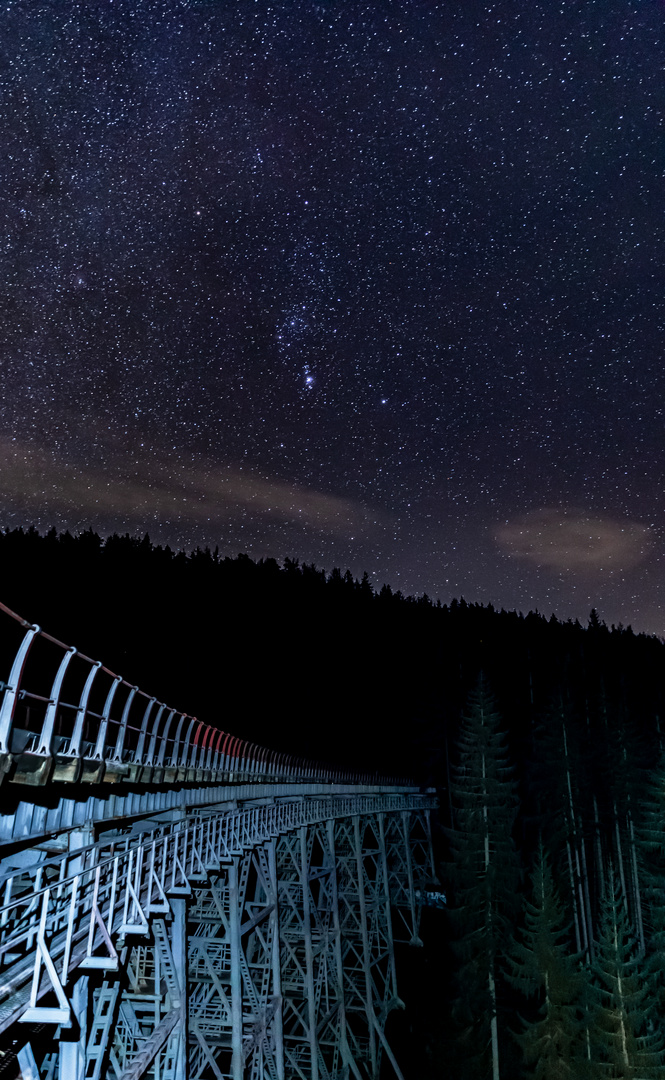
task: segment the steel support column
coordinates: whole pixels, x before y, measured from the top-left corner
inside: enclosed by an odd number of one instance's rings
[[[238,870],[240,859],[234,856],[228,870],[229,892],[229,936],[231,973],[230,977],[232,1034],[232,1055],[231,1072],[232,1080],[243,1080],[242,1037],[242,977],[240,959],[240,922],[241,906],[245,898],[241,891]]]
[[[188,988],[187,965],[187,929],[186,900],[182,897],[170,897],[170,904],[173,915],[171,925],[171,940],[175,974],[179,984],[180,1000],[180,1017],[170,1038],[175,1042],[170,1051],[175,1057],[174,1080],[188,1080],[187,1061],[187,996]]]
[[[307,1016],[307,1031],[310,1054],[309,1064],[311,1080],[319,1080],[317,1028],[316,1017],[316,1002],[314,982],[314,958],[312,940],[312,926],[310,876],[310,860],[311,848],[309,851],[307,826],[302,826],[299,831],[300,837],[300,887],[302,891],[302,920],[305,948],[305,981]]]
[[[379,1061],[377,1052],[373,998],[372,971],[372,961],[367,914],[367,901],[365,889],[366,882],[365,875],[363,843],[364,838],[360,833],[360,816],[354,816],[353,824],[354,851],[356,864],[360,937],[362,946],[362,957],[364,984],[364,1003],[368,1032],[369,1056],[372,1080],[378,1077]]]
[[[356,1080],[362,1080],[362,1076],[354,1059],[349,1046],[344,991],[344,979],[341,929],[336,868],[331,877],[331,903],[333,922],[334,961],[335,981],[335,990],[338,1002],[339,1016],[339,1037],[341,1058],[346,1068],[351,1070]],[[335,823],[332,819],[326,823],[326,827],[330,856],[335,867]]]
[[[270,890],[269,901],[272,907],[270,915],[270,922],[272,941],[272,953],[271,957],[272,967],[274,1018],[275,1057],[276,1080],[285,1080],[284,1058],[283,1021],[283,998],[282,994],[279,936],[278,897],[278,884],[275,839],[266,844],[268,858]]]

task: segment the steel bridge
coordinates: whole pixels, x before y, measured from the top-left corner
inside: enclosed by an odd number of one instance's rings
[[[387,1015],[400,1004],[396,985],[395,943],[418,944],[422,899],[435,885],[429,816],[436,797],[408,780],[344,772],[259,747],[170,708],[105,667],[0,606],[0,655],[5,681],[0,684],[0,1070],[0,1080],[140,1080],[377,1080],[380,1075],[404,1076],[385,1035]]]

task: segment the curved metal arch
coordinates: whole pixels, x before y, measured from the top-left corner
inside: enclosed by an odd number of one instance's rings
[[[116,740],[114,752],[109,760],[116,762],[122,762],[122,757],[124,749],[124,744],[130,709],[135,696],[138,690],[138,686],[131,686],[124,708]]]
[[[239,744],[237,748],[236,755],[238,763],[238,767],[237,771],[241,773],[245,771],[245,759],[248,743],[244,740],[240,739]]]
[[[215,738],[219,730],[211,726],[210,729],[211,734],[209,740],[207,752],[204,764],[205,770],[212,769],[212,761],[213,749],[215,742]]]
[[[94,751],[93,752],[93,759],[101,761],[105,759],[105,751],[106,736],[112,707],[116,691],[123,680],[120,676],[113,676],[113,682],[108,692],[103,711]]]
[[[186,719],[188,718],[188,714],[183,713],[180,718],[174,739],[174,744],[171,755],[170,766],[175,768],[178,764],[178,757],[180,742],[180,735]]]
[[[183,745],[183,748],[180,756],[181,758],[179,765],[182,767],[187,767],[188,765],[187,757],[189,749],[189,745],[192,731],[194,725],[197,724],[201,726],[203,722],[198,720],[196,717],[191,717]]]
[[[56,716],[60,701],[62,686],[70,662],[77,653],[76,647],[71,646],[66,651],[61,661],[52,685],[49,703],[46,710],[36,750],[37,754],[48,756],[52,751],[52,740]]]
[[[161,738],[159,751],[156,764],[153,760],[149,763],[161,766],[164,764],[164,759],[168,742],[168,735],[176,710],[172,709],[169,713]]]
[[[251,743],[245,743],[244,763],[245,767],[243,771],[253,774],[255,770],[254,767],[256,759],[255,760],[254,752],[256,748],[255,744]]]
[[[237,750],[241,742],[240,738],[237,736],[231,736],[229,745],[226,752],[226,757],[227,761],[226,766],[226,771],[233,771],[231,767],[231,760],[237,756]]]
[[[87,710],[87,706],[93,683],[97,674],[102,666],[101,661],[94,661],[83,688],[79,702],[72,734],[68,751],[68,756],[76,757],[80,756],[80,747],[82,739],[85,718]]]
[[[136,748],[134,752],[136,762],[142,762],[145,742],[147,731],[147,727],[149,716],[153,706],[157,699],[153,697],[147,703],[142,720],[139,737]]]
[[[239,737],[235,746],[232,751],[237,763],[237,771],[242,772],[242,767],[246,741]]]
[[[198,759],[197,768],[205,768],[205,759],[207,755],[208,745],[208,740],[210,737],[210,745],[212,745],[212,735],[215,730],[211,725],[204,725],[204,733],[200,748]]]
[[[14,715],[20,685],[29,652],[35,638],[40,632],[40,626],[26,623],[22,620],[21,621],[27,628],[14,660],[9,677],[9,681],[6,687],[0,711],[0,753],[9,753]]]
[[[233,740],[233,736],[228,730],[225,734],[225,739],[221,745],[221,749],[219,752],[219,767],[222,772],[226,772],[228,768],[229,752],[229,746]]]
[[[159,726],[162,717],[167,707],[163,703],[159,703],[159,707],[155,719],[153,720],[148,748],[144,760],[143,764],[154,764],[154,757]]]
[[[220,749],[220,745],[223,738],[228,737],[224,731],[220,729],[218,737],[216,741],[214,751],[214,755],[212,767],[215,772],[219,766]]]

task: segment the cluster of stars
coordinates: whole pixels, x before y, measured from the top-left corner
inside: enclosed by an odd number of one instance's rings
[[[662,513],[664,312],[663,308],[662,7],[654,0],[595,0],[582,6],[534,2],[374,4],[271,0],[220,5],[198,0],[39,8],[7,0],[0,29],[4,62],[3,295],[0,301],[5,389],[0,406],[1,437],[81,459],[103,458],[122,470],[141,442],[175,461],[235,467],[366,507],[365,531],[355,522],[352,537],[264,522],[248,503],[224,520],[224,536],[174,525],[170,543],[199,539],[225,548],[347,565],[412,591],[573,613],[587,592],[608,618],[663,632],[656,547],[647,562],[586,588],[504,553],[493,537],[496,522],[552,507],[582,507],[606,520],[658,521]],[[57,506],[58,522],[85,528],[89,509]],[[5,524],[17,523],[25,509],[6,493]],[[56,513],[45,495],[42,525]]]

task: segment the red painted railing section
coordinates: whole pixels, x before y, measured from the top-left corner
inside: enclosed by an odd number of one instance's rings
[[[4,680],[0,685],[0,780],[39,786],[52,782],[88,783],[119,782],[138,784],[211,783],[258,781],[313,781],[331,783],[410,784],[408,780],[340,770],[261,747],[165,705],[101,664],[28,622],[0,603],[0,643]]]

